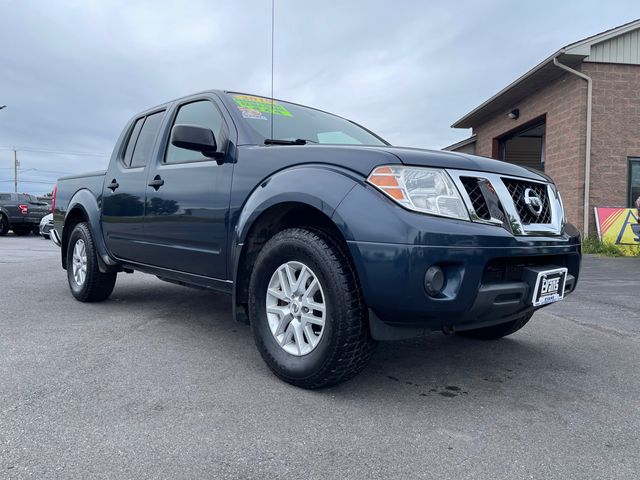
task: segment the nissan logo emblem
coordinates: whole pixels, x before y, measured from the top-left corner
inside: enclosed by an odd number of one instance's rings
[[[525,188],[523,195],[524,202],[528,209],[533,214],[537,217],[541,214],[543,207],[543,203],[541,199],[535,191],[531,188]]]

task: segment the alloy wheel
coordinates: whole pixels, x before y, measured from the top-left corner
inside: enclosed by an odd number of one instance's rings
[[[72,271],[74,280],[77,285],[81,287],[85,282],[87,270],[87,261],[86,246],[83,239],[78,239],[74,246],[72,261]]]
[[[273,274],[269,282],[266,295],[266,306],[267,318],[271,332],[279,346],[288,353],[297,356],[305,355],[313,351],[319,343],[325,328],[326,314],[327,305],[321,284],[316,274],[306,265],[297,261],[290,261],[279,266]]]

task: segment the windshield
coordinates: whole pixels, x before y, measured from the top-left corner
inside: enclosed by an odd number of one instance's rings
[[[365,129],[343,118],[321,111],[286,102],[278,101],[273,101],[273,137],[271,133],[271,99],[267,98],[241,94],[232,94],[231,96],[245,122],[259,135],[265,139],[273,139],[286,141],[305,140],[310,143],[329,144],[366,145],[385,145],[384,141]]]

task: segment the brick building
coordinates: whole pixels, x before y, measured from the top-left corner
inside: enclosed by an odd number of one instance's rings
[[[554,180],[562,194],[568,219],[586,233],[595,234],[594,206],[617,206],[630,207],[640,194],[640,19],[632,22],[571,44],[559,50],[453,124],[453,128],[471,128],[473,136],[444,149],[474,153],[542,170]]]

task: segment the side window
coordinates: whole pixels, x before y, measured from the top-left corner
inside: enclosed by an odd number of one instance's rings
[[[204,100],[186,104],[180,107],[174,121],[173,125],[182,124],[193,125],[208,128],[213,132],[219,149],[222,147],[224,123],[222,116],[215,105],[211,101]],[[169,142],[165,158],[165,163],[176,163],[207,160],[211,160],[211,158],[207,157],[196,151],[180,148],[173,145]]]
[[[164,111],[147,116],[145,119],[136,142],[133,153],[130,166],[133,167],[142,167],[146,165],[152,153],[152,151],[164,113]]]
[[[9,194],[0,194],[0,201],[10,201],[11,199],[11,195]]]
[[[126,167],[131,166],[131,161],[138,136],[144,120],[144,118],[139,118],[135,123],[129,138],[124,157],[123,161]]]

